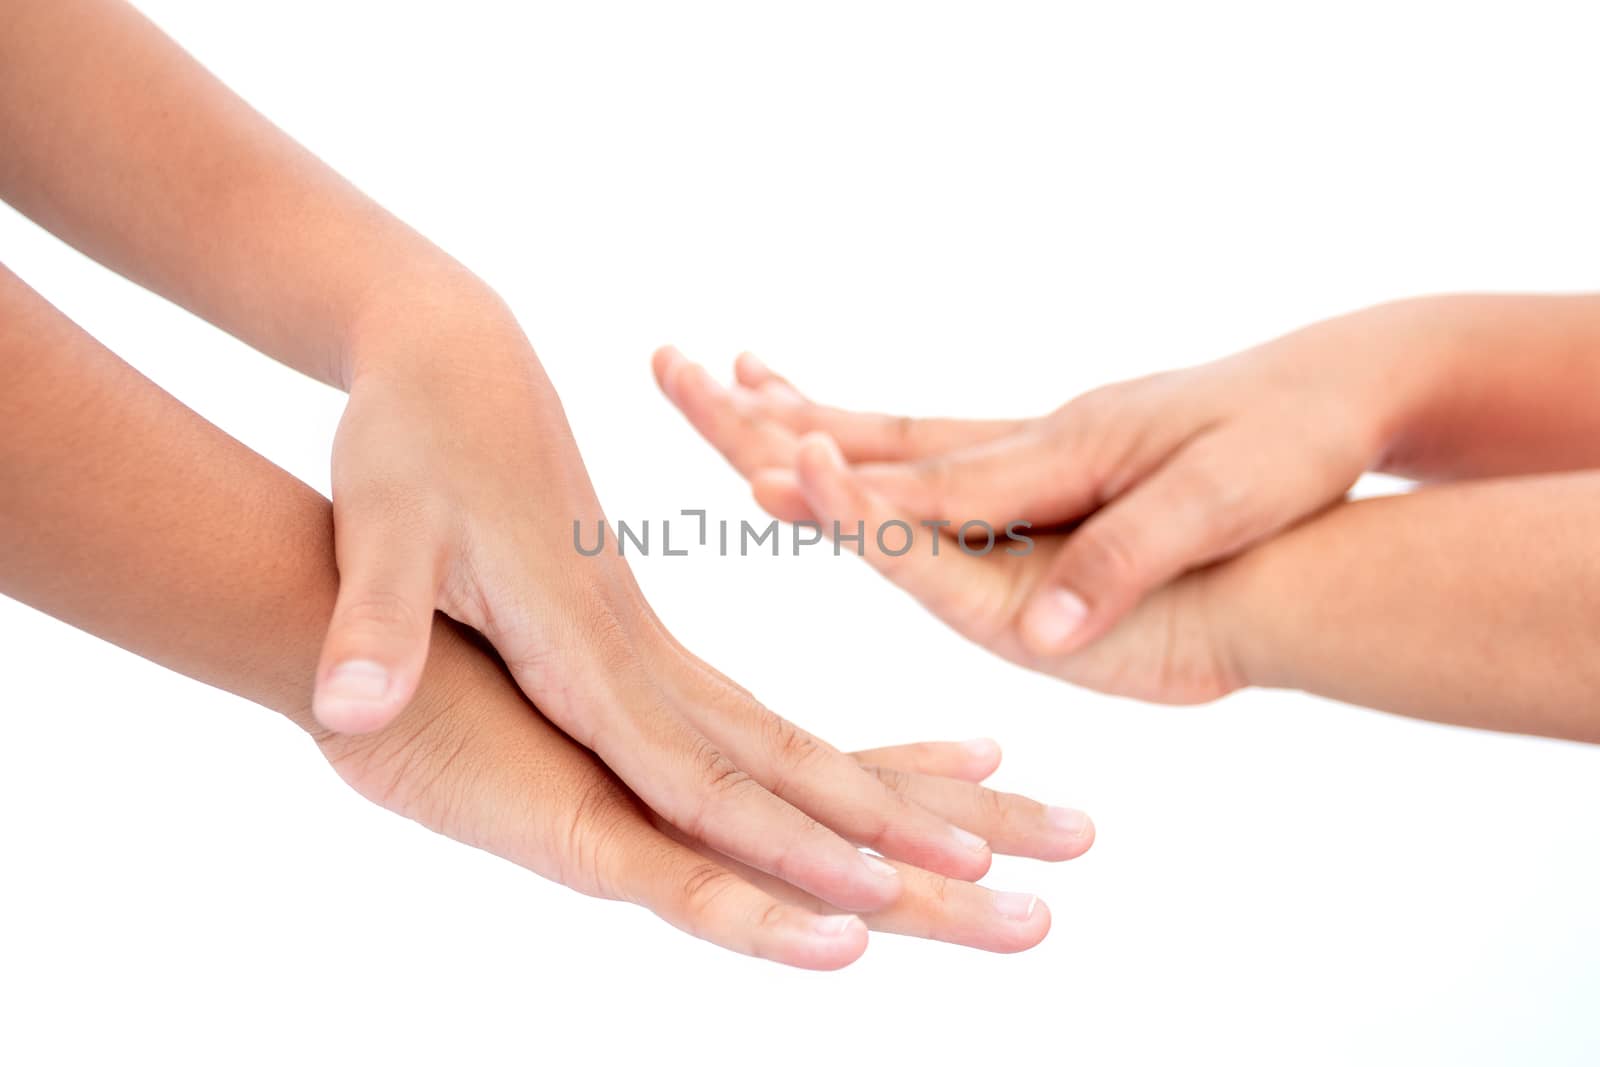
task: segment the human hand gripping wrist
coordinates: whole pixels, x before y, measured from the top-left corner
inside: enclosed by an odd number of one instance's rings
[[[862,925],[794,886],[813,882],[814,860],[788,838],[775,841],[788,882],[748,869],[714,847],[716,822],[689,834],[659,816],[589,753],[540,715],[476,636],[430,612],[426,680],[388,727],[362,736],[330,733],[312,717],[314,669],[340,587],[328,501],[188,410],[99,345],[1,268],[0,321],[6,324],[0,406],[0,480],[0,591],[194,678],[278,710],[311,733],[342,776],[366,796],[440,831],[589,892],[639,902],[686,929],[731,948],[803,966],[842,966],[864,947]],[[980,789],[975,782],[993,770],[1000,754],[991,746],[917,746],[849,758],[818,743],[810,759],[819,770],[840,763],[894,797],[899,811],[981,835],[998,851],[1062,860],[1087,849],[1094,834],[1085,817]],[[1045,936],[1049,913],[1026,896],[1000,894],[892,860],[900,894],[867,917],[870,925],[1002,951],[1024,948]],[[754,786],[727,777],[719,799],[753,798]],[[844,846],[853,865],[870,835],[851,836]],[[799,751],[808,743],[797,731],[780,736]]]
[[[341,589],[317,673],[315,715],[331,731],[358,733],[382,729],[410,700],[423,670],[434,608],[485,635],[526,694],[549,720],[599,757],[640,799],[684,834],[845,910],[884,908],[904,890],[895,869],[857,851],[857,844],[951,878],[975,880],[990,867],[990,843],[891,789],[846,756],[768,710],[750,694],[682,648],[651,612],[624,561],[611,552],[584,558],[572,546],[572,523],[602,514],[553,389],[518,326],[497,299],[425,295],[369,313],[355,335],[349,406],[339,427],[333,459],[334,516]]]
[[[919,526],[918,520],[869,485],[858,469],[847,464],[832,437],[812,432],[799,439],[794,459],[795,489],[826,536],[846,531],[852,539],[847,550],[841,537],[835,551],[857,553],[961,635],[1015,663],[1097,691],[1157,702],[1184,704],[1212,701],[1248,683],[1235,655],[1241,620],[1229,616],[1235,585],[1221,580],[1229,564],[1192,571],[1146,596],[1103,635],[1085,647],[1061,654],[1038,654],[1019,638],[1015,620],[1021,608],[1039,593],[1071,541],[1069,534],[1029,532],[1027,544],[999,539],[985,552],[981,541],[965,550],[955,537]],[[882,541],[876,534],[899,526]]]
[[[758,500],[773,514],[790,522],[819,517],[797,470],[802,435],[815,431],[833,438],[860,485],[880,506],[912,523],[986,521],[998,530],[1017,520],[1050,533],[1005,604],[1007,616],[986,621],[987,643],[1031,664],[1058,662],[1108,634],[1148,596],[1188,571],[1228,558],[1342,497],[1362,472],[1374,467],[1441,370],[1424,320],[1405,305],[1387,305],[1322,323],[1218,362],[1108,386],[1083,395],[1044,417],[1016,420],[907,419],[845,411],[816,404],[749,355],[739,358],[734,386],[725,389],[671,348],[658,352],[653,365],[661,388],[701,433],[750,481]]]

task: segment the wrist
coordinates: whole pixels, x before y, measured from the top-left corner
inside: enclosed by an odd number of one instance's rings
[[[1343,337],[1345,350],[1369,353],[1365,368],[1365,402],[1368,406],[1372,453],[1371,470],[1385,472],[1405,465],[1404,457],[1413,450],[1434,400],[1453,376],[1458,350],[1458,296],[1424,296],[1377,305],[1348,317],[1347,328],[1354,332]]]
[[[1273,562],[1275,542],[1269,540],[1234,558],[1197,573],[1201,608],[1218,674],[1228,691],[1250,687],[1283,688],[1292,686],[1292,670],[1286,660],[1282,639],[1283,606],[1296,592],[1282,583]]]
[[[487,335],[521,334],[507,305],[486,283],[455,261],[442,257],[412,264],[371,283],[349,311],[332,373],[332,383],[348,392],[360,378],[373,375],[414,377],[431,367],[460,356],[463,345],[470,345],[474,358],[493,347],[482,344]]]

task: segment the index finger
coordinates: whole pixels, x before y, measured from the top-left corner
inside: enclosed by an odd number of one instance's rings
[[[827,535],[836,539],[836,550],[849,536],[857,553],[958,632],[979,644],[985,644],[1004,629],[1013,611],[1011,581],[995,560],[977,556],[927,524],[897,509],[871,489],[847,466],[832,440],[816,433],[803,440],[796,463],[801,489]]]

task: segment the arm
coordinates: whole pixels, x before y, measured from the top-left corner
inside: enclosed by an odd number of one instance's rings
[[[1600,742],[1600,553],[1600,474],[1580,473],[1454,484],[1346,504],[1285,533],[1199,580],[1208,585],[1200,609],[1238,683],[1293,688],[1397,713],[1472,726]]]
[[[527,696],[570,737],[591,748],[653,809],[767,873],[783,872],[843,908],[877,907],[894,898],[900,885],[824,825],[869,835],[881,852],[960,878],[978,877],[989,862],[988,848],[927,811],[909,808],[856,763],[793,727],[680,646],[655,618],[620,556],[579,558],[572,546],[572,523],[599,521],[603,513],[553,389],[514,316],[485,287],[253,112],[131,8],[114,0],[12,0],[0,6],[0,193],[81,247],[279,358],[351,391],[332,461],[338,596],[314,675],[313,711],[322,726],[349,734],[381,729],[405,708],[423,675],[435,609],[487,636]]]
[[[847,463],[833,439],[817,432],[799,441],[793,461],[800,496],[826,532],[863,525],[868,533],[853,549],[962,635],[1016,663],[1095,690],[1164,703],[1203,703],[1247,685],[1295,688],[1392,712],[1470,726],[1600,742],[1600,610],[1600,474],[1577,473],[1441,485],[1409,494],[1340,504],[1224,563],[1187,573],[1144,598],[1100,639],[1065,655],[1040,655],[1016,636],[1015,614],[1046,582],[1072,535],[1031,529],[1028,545],[1002,544],[983,554],[964,553],[944,534],[929,532]],[[891,556],[871,533],[893,521],[915,532],[908,551]]]
[[[348,384],[350,340],[367,303],[404,300],[416,315],[462,301],[492,305],[491,294],[458,264],[360,192],[237,97],[132,7],[117,0],[5,0],[0,6],[0,186],[0,197],[89,255],[269,354],[327,383]]]
[[[1462,296],[1402,300],[1320,322],[1222,360],[1100,387],[1039,418],[1002,422],[947,419],[897,419],[836,409],[812,402],[747,354],[739,359],[733,389],[724,389],[670,348],[656,354],[658,382],[691,422],[749,480],[759,502],[782,519],[812,517],[792,469],[800,433],[828,433],[873,489],[919,520],[1029,522],[1038,527],[1077,527],[1053,563],[1054,571],[1012,621],[1018,638],[1036,658],[1066,655],[1102,637],[1146,596],[1188,570],[1228,558],[1342,498],[1364,471],[1383,470],[1428,480],[1577,469],[1600,462],[1600,420],[1590,399],[1600,393],[1600,297],[1596,296]]]
[[[424,683],[396,721],[380,732],[355,738],[321,731],[311,715],[311,673],[336,587],[330,508],[317,494],[217,430],[115,358],[0,267],[0,547],[0,591],[176,670],[279,710],[311,733],[343,778],[375,802],[581,891],[643,904],[681,928],[735,950],[809,967],[840,967],[865,948],[865,928],[783,881],[736,862],[658,818],[595,759],[528,706],[502,665],[458,628],[436,617]],[[981,789],[973,783],[993,770],[999,752],[955,744],[864,753],[857,764],[907,803],[983,834],[997,849],[1056,859],[1078,854],[1092,842],[1092,828],[1083,817]],[[1025,896],[997,893],[896,863],[903,890],[894,903],[868,917],[871,926],[1009,952],[1036,943],[1049,928],[1048,912]]]
[[[1375,308],[1353,320],[1385,341],[1391,361],[1407,360],[1426,369],[1392,414],[1378,469],[1427,481],[1574,470],[1600,466],[1600,417],[1591,399],[1600,393],[1600,295],[1518,295],[1464,294],[1423,298]]]

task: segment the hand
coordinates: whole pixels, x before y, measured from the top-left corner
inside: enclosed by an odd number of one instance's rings
[[[701,838],[685,833],[652,812],[601,763],[530,708],[499,664],[472,647],[459,630],[440,622],[424,695],[382,732],[358,736],[323,733],[318,742],[340,775],[367,798],[449,836],[489,851],[587,894],[642,904],[682,930],[736,951],[802,967],[829,969],[849,964],[866,949],[867,927],[1003,952],[1030,948],[1047,935],[1049,910],[1029,894],[1000,893],[903,864],[894,864],[905,889],[893,903],[861,918],[829,912],[814,896],[729,858]],[[1058,861],[1080,855],[1093,841],[1093,826],[1080,813],[1047,808],[1022,797],[992,792],[976,784],[994,771],[1001,756],[993,742],[910,745],[855,754],[848,761],[907,803],[985,837],[1000,851]]]
[[[445,291],[374,307],[357,331],[348,409],[340,425],[333,460],[334,529],[341,587],[317,675],[315,714],[324,727],[343,732],[372,731],[387,724],[417,689],[435,607],[488,637],[523,691],[556,726],[602,759],[632,792],[684,834],[846,910],[882,909],[902,891],[894,868],[862,855],[852,842],[940,874],[969,880],[981,877],[991,863],[988,844],[926,808],[912,803],[847,757],[783,720],[677,643],[651,612],[624,561],[612,550],[586,558],[573,545],[573,523],[596,523],[603,515],[555,394],[516,323],[497,300]]]
[[[1031,544],[998,537],[992,549],[919,526],[914,516],[894,506],[849,465],[831,438],[816,432],[799,440],[795,460],[796,489],[825,534],[840,530],[865,534],[849,546],[963,636],[1013,662],[1097,691],[1161,703],[1190,704],[1215,700],[1247,683],[1237,664],[1238,635],[1228,626],[1227,595],[1234,587],[1228,565],[1191,572],[1147,596],[1096,642],[1071,652],[1042,656],[1019,638],[1014,620],[1022,606],[1038,595],[1071,545],[1071,535],[1031,533]],[[905,530],[913,533],[907,552],[891,554],[907,540]],[[875,532],[889,530],[881,544]]]
[[[747,353],[739,359],[731,392],[670,348],[657,353],[653,367],[663,390],[698,430],[751,482],[759,502],[789,522],[816,517],[794,473],[798,436],[815,430],[832,437],[865,486],[912,521],[986,521],[999,529],[1018,519],[1047,529],[1077,524],[1048,556],[1048,570],[1031,576],[1013,617],[991,621],[1033,661],[1066,656],[1106,634],[1146,596],[1186,571],[1226,558],[1342,497],[1362,472],[1378,463],[1428,370],[1404,345],[1413,318],[1401,304],[1331,320],[1219,362],[1107,386],[1074,399],[1048,416],[1010,421],[899,418],[843,411],[813,403]]]

